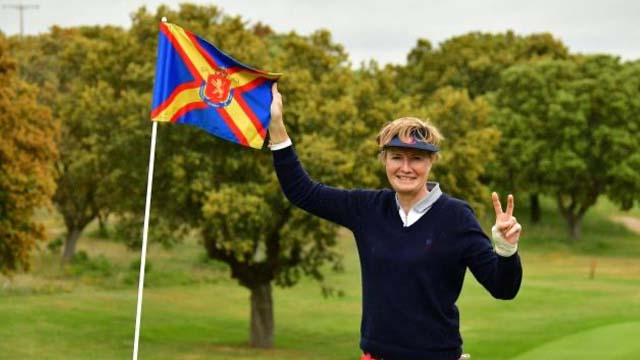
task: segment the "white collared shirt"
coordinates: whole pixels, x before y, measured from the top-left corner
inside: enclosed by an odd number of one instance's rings
[[[428,182],[426,185],[429,192],[426,196],[413,205],[407,214],[400,204],[397,194],[395,198],[399,214],[404,226],[405,227],[409,227],[421,218],[429,210],[442,194],[438,183],[432,182]]]

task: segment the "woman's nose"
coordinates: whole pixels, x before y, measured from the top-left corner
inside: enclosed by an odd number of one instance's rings
[[[402,160],[401,169],[404,171],[410,171],[409,161],[408,159],[404,159]]]

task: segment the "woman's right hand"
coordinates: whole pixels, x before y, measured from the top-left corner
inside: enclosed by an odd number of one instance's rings
[[[276,144],[281,143],[285,141],[289,138],[284,124],[283,117],[283,106],[282,97],[277,88],[277,83],[272,84],[272,94],[273,98],[270,109],[271,117],[269,128],[270,144]]]
[[[507,206],[506,211],[503,211],[499,197],[496,192],[492,192],[492,200],[496,216],[495,228],[508,243],[515,246],[518,242],[522,230],[522,226],[517,221],[516,217],[513,216],[514,206],[514,199],[513,195],[509,194],[507,200]]]

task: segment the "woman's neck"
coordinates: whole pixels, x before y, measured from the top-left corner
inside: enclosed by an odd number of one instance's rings
[[[396,192],[399,203],[406,215],[414,205],[428,195],[429,191],[425,184],[421,191],[414,193],[404,193]]]

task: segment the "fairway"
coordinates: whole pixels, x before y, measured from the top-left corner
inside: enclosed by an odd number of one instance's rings
[[[569,359],[592,360],[620,360],[637,359],[640,355],[640,343],[638,340],[638,334],[640,334],[640,322],[628,322],[599,327],[591,330],[573,334],[552,342],[543,345],[525,353],[512,360],[562,360]]]

